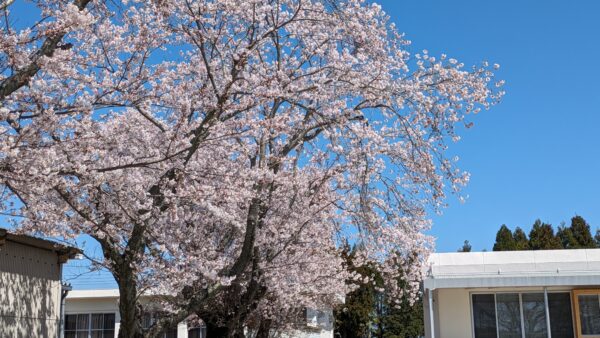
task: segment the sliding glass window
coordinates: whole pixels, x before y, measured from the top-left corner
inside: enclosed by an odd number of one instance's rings
[[[573,338],[574,334],[573,319],[571,305],[571,297],[570,293],[548,293],[548,305],[550,316],[551,338]]]
[[[475,337],[480,338],[496,338],[497,335],[495,300],[495,294],[473,294],[472,297],[474,330]]]
[[[521,316],[519,294],[497,294],[496,297],[497,321],[498,325],[498,332],[499,338],[522,338],[521,323]]]
[[[570,293],[548,293],[548,309],[547,307],[544,293],[538,292],[534,293],[507,293],[485,294],[472,294],[473,332],[475,338],[548,338],[548,322],[550,322],[550,331],[552,338],[574,338],[571,309]],[[548,319],[546,313],[550,314]]]
[[[544,295],[543,293],[533,293],[529,294],[521,294],[525,336],[527,338],[548,338],[547,330],[546,309]]]

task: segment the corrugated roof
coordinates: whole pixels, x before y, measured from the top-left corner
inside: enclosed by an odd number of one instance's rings
[[[80,249],[73,247],[60,244],[56,242],[31,236],[11,233],[6,229],[0,228],[0,248],[5,241],[9,241],[33,247],[47,250],[55,252],[59,257],[60,262],[63,263],[68,259],[72,259],[78,254],[83,253]]]

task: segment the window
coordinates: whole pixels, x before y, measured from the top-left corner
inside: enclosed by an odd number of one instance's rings
[[[546,306],[543,293],[521,294],[525,337],[530,338],[548,338],[547,331]]]
[[[520,309],[519,294],[496,294],[496,300],[497,316],[498,336],[501,338],[522,338],[521,327],[521,314]]]
[[[574,338],[573,322],[572,318],[571,301],[570,293],[548,293],[548,304],[550,316],[551,337],[556,338]]]
[[[473,304],[473,317],[475,338],[496,338],[497,335],[495,300],[495,295],[491,294],[475,294],[472,296]]]
[[[546,302],[544,293],[536,292],[532,293],[507,293],[485,294],[472,294],[473,331],[475,338],[548,338],[548,320],[550,324],[550,333],[553,338],[574,338],[570,297],[570,293],[563,292],[557,293],[548,293],[548,305]],[[600,307],[600,301],[595,303]],[[548,319],[546,313],[551,314]]]
[[[156,321],[160,318],[161,314],[156,312],[145,312],[142,317],[142,326],[145,330],[149,328],[156,323]],[[177,338],[177,328],[176,326],[174,327],[168,328],[162,336],[162,338]]]
[[[575,290],[573,293],[576,317],[577,323],[578,337],[584,337],[589,338],[596,337],[600,337],[600,290]]]
[[[201,324],[197,327],[196,327],[189,329],[188,334],[188,338],[206,338],[206,334],[207,334],[206,330],[206,326],[203,324]]]
[[[113,338],[115,334],[115,313],[95,313],[93,314],[69,314],[65,315],[65,338]]]
[[[331,329],[333,324],[332,315],[331,310],[317,310],[309,308],[305,308],[306,324],[307,326],[315,328],[327,329]]]

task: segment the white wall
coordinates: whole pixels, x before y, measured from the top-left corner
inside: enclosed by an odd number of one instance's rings
[[[71,298],[67,297],[65,307],[65,314],[76,314],[99,313],[115,313],[115,338],[117,337],[120,323],[120,316],[118,308],[118,298],[113,297],[99,298]],[[177,338],[188,338],[188,329],[186,323],[179,323],[177,329]]]
[[[109,296],[117,291],[113,290],[98,290],[96,291],[72,291],[66,299],[65,310],[65,314],[107,313],[115,313],[115,319],[116,323],[115,332],[115,337],[117,337],[120,320],[118,305],[118,300],[117,296]],[[333,338],[333,321],[332,317],[328,319],[332,322],[325,328],[320,330],[315,328],[312,332],[295,330],[282,335],[282,337],[289,338]],[[178,338],[187,338],[188,329],[185,323],[178,324]],[[326,312],[332,316],[331,310]],[[0,335],[0,338],[4,337]]]

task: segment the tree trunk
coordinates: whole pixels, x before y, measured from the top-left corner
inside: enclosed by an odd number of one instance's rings
[[[209,321],[205,321],[207,336],[209,338],[228,338],[229,336],[229,329],[225,326],[217,325],[219,324]]]
[[[137,305],[137,289],[135,277],[130,268],[126,267],[119,270],[119,275],[117,281],[118,283],[120,296],[119,301],[119,309],[121,318],[118,338],[144,338],[141,327],[141,315],[139,307]]]
[[[267,319],[263,319],[260,323],[257,333],[255,338],[269,338],[269,337],[271,326],[272,321]]]

